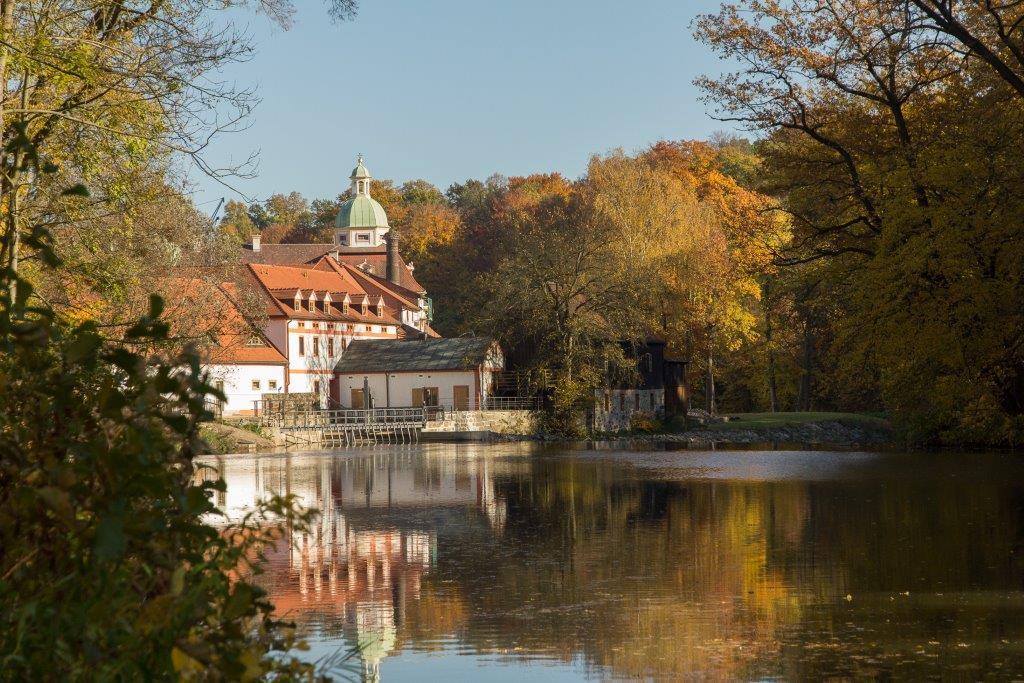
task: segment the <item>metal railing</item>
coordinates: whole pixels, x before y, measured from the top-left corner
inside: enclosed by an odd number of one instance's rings
[[[526,410],[539,410],[541,406],[541,398],[536,396],[488,396],[478,404],[465,401],[443,400],[434,405],[424,407],[428,412],[428,419],[443,419],[444,414],[456,412],[477,411]]]
[[[484,399],[482,410],[539,410],[541,406],[540,397],[536,396],[489,396]]]
[[[427,411],[423,408],[374,408],[366,410],[344,409],[296,411],[283,413],[265,412],[260,415],[260,421],[262,425],[288,430],[318,429],[316,430],[341,429],[349,427],[422,427],[427,419]]]

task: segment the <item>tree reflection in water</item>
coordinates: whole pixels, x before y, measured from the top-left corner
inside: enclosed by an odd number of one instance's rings
[[[361,646],[366,677],[377,677],[382,659],[410,650],[484,654],[507,662],[541,657],[577,665],[581,676],[750,678],[894,675],[913,678],[955,672],[966,677],[1024,668],[1024,565],[1024,494],[1020,466],[991,455],[960,458],[889,456],[862,459],[842,476],[736,477],[642,467],[644,455],[622,458],[505,446],[431,446],[348,454],[310,454],[222,460],[229,487],[222,505],[233,513],[265,492],[293,493],[324,512],[316,530],[270,552],[271,567],[264,579],[278,608],[311,630],[313,639]]]

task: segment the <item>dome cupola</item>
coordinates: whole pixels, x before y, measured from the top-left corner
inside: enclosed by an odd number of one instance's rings
[[[335,222],[335,243],[343,250],[355,248],[384,248],[384,236],[389,230],[387,215],[383,208],[370,194],[370,186],[372,177],[363,162],[361,153],[350,176],[352,197],[340,206]]]

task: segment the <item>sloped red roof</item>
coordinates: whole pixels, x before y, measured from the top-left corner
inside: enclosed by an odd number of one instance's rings
[[[342,263],[357,267],[384,280],[387,275],[387,263],[386,252],[367,252],[365,253],[339,253],[337,260]],[[399,260],[399,286],[419,295],[425,294],[426,290],[415,278],[412,272],[400,255]]]
[[[310,244],[263,244],[259,251],[254,251],[251,245],[243,245],[241,261],[248,264],[293,265],[312,264],[331,252],[338,252],[337,261],[357,267],[364,265],[372,275],[385,278],[387,274],[386,269],[386,250],[384,246],[362,248],[352,247],[342,247],[328,243]],[[426,291],[416,279],[403,258],[399,255],[400,267],[400,281],[398,285],[416,294],[422,294]]]
[[[267,337],[250,325],[244,318],[237,304],[237,293],[232,283],[224,283],[217,291],[224,299],[226,304],[223,309],[224,320],[217,343],[207,351],[205,362],[212,364],[285,364],[287,359],[270,341]]]
[[[250,264],[248,268],[268,297],[272,298],[278,311],[290,318],[370,323],[375,324],[401,324],[396,313],[397,307],[384,300],[384,315],[378,316],[373,309],[380,297],[379,293],[368,294],[350,271],[340,267],[323,270],[309,266],[281,266],[261,264]],[[329,312],[303,310],[296,310],[293,305],[296,290],[305,298],[313,291],[322,302],[324,293],[330,293],[332,301]],[[347,293],[352,303],[348,313],[342,313],[341,303]],[[364,300],[370,308],[365,314],[359,311],[358,307]]]

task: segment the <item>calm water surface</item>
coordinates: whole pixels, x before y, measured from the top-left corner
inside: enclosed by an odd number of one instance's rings
[[[562,681],[624,679],[718,679],[921,678],[1024,680],[1024,459],[1010,455],[840,453],[799,451],[640,451],[572,449],[517,445],[437,445],[220,458],[229,487],[221,505],[234,514],[269,493],[292,493],[324,512],[317,528],[270,553],[270,569],[262,578],[278,609],[306,629],[314,658],[359,646],[363,676],[388,681]]]

